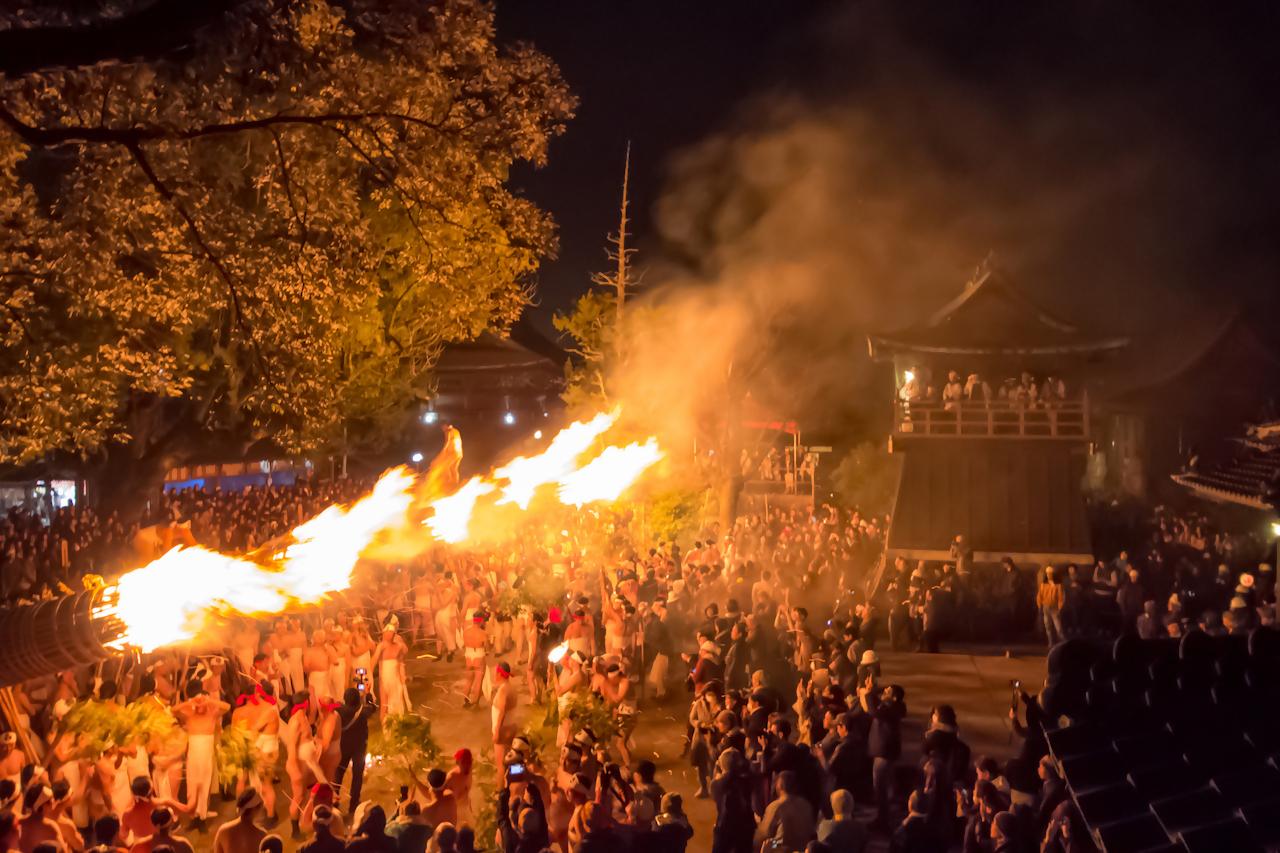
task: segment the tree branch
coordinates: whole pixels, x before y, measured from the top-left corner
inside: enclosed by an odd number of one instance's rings
[[[183,220],[196,243],[227,286],[232,306],[232,323],[246,332],[238,290],[234,280],[220,258],[211,248],[198,227],[193,217],[181,202],[154,171],[141,148],[137,143],[126,145],[136,163],[161,197],[170,204]]]
[[[18,27],[0,30],[0,74],[14,76],[58,68],[72,68],[91,65],[108,60],[125,61],[162,56],[189,46],[195,33],[240,4],[244,0],[157,0],[148,6],[132,14],[70,26]]]
[[[0,106],[0,119],[28,144],[47,147],[74,142],[125,145],[154,141],[187,141],[205,137],[239,133],[285,125],[305,125],[331,128],[333,122],[355,123],[373,120],[399,121],[437,131],[445,130],[441,123],[404,113],[380,111],[307,115],[280,114],[253,119],[207,124],[184,130],[149,124],[120,128],[98,126],[64,125],[40,127],[24,122],[5,107]]]

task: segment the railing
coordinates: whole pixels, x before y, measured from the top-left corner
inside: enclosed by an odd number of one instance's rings
[[[999,399],[986,402],[959,401],[947,404],[931,401],[895,402],[894,435],[906,437],[1039,438],[1072,439],[1088,438],[1090,429],[1089,406],[1087,396],[1077,399],[1034,404]]]

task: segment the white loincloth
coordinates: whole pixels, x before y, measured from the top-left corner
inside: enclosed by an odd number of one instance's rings
[[[259,733],[255,740],[255,746],[262,758],[260,767],[256,766],[249,774],[250,784],[260,789],[263,783],[261,776],[260,769],[267,771],[267,784],[271,783],[274,769],[278,759],[280,743],[278,735],[266,733]]]
[[[195,817],[203,818],[209,815],[208,800],[213,778],[215,750],[215,738],[213,734],[190,734],[188,738],[186,774],[189,801],[193,799]]]
[[[403,714],[408,712],[409,706],[407,688],[401,676],[400,662],[396,660],[383,660],[380,665],[381,684],[379,689],[381,702],[384,712],[388,715]]]
[[[334,692],[333,699],[338,700],[342,700],[345,690],[352,685],[348,668],[348,662],[346,658],[341,658],[330,667],[330,684],[331,688]]]
[[[282,673],[290,685],[289,689],[291,694],[295,694],[303,690],[306,684],[303,666],[303,648],[289,648],[287,652],[287,656],[282,662]]]
[[[307,674],[307,684],[313,704],[323,699],[333,700],[334,696],[330,687],[330,671],[314,671]]]

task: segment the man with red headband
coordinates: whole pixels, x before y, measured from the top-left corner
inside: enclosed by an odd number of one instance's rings
[[[459,823],[468,825],[472,824],[472,815],[471,794],[473,782],[472,772],[473,756],[469,749],[463,748],[454,753],[455,766],[448,771],[445,783],[446,787],[453,793],[457,807]]]
[[[466,668],[466,685],[464,693],[464,709],[478,704],[481,695],[486,665],[488,636],[484,628],[486,616],[482,611],[474,613],[469,624],[463,634],[463,650]]]
[[[270,829],[277,823],[276,806],[275,777],[280,745],[279,730],[281,720],[273,686],[270,682],[256,684],[252,694],[245,696],[245,705],[250,709],[246,714],[249,727],[253,734],[256,748],[261,756],[260,765],[249,774],[249,782],[261,792],[265,814],[264,827]]]

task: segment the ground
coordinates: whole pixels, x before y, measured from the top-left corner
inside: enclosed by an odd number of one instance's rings
[[[989,753],[1003,759],[1013,750],[1008,717],[1012,680],[1020,679],[1035,693],[1044,679],[1044,658],[1040,650],[1022,649],[1007,658],[1003,649],[973,648],[964,652],[931,655],[882,651],[883,680],[904,686],[908,710],[903,733],[904,761],[917,761],[921,737],[934,704],[949,703],[956,708],[963,736],[975,757]],[[636,758],[651,758],[659,767],[659,781],[666,789],[682,792],[695,833],[689,853],[704,853],[710,849],[715,807],[708,801],[693,799],[697,778],[680,752],[689,697],[682,691],[671,694],[663,705],[648,704],[642,711],[636,735]],[[447,756],[459,747],[468,746],[479,756],[489,752],[489,712],[487,706],[477,709],[462,709],[462,664],[411,657],[409,664],[412,698],[419,711],[431,720],[434,735]],[[365,795],[387,805],[395,801],[394,786],[374,771],[366,775]],[[209,834],[192,834],[191,839],[198,849],[208,849]],[[297,847],[287,840],[289,826],[286,819],[275,830],[286,837],[286,851]],[[220,812],[229,817],[232,807],[223,803]],[[872,849],[887,849],[881,838]],[[287,798],[280,796],[281,810],[287,808]]]

